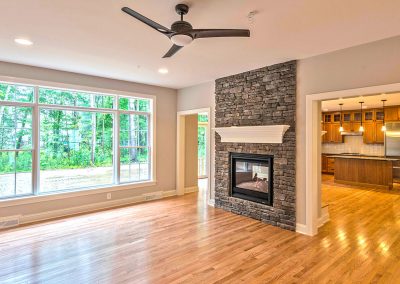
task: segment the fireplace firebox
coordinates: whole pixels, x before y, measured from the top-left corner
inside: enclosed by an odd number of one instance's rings
[[[267,155],[235,153],[230,154],[231,160],[231,196],[247,200],[272,206],[273,200],[273,156]]]

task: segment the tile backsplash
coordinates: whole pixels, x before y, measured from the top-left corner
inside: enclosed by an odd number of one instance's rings
[[[380,144],[363,144],[363,136],[344,136],[344,143],[336,143],[338,144],[330,143],[326,143],[322,144],[322,153],[336,154],[345,153],[357,153],[365,155],[378,156],[384,156],[385,152],[384,145]]]

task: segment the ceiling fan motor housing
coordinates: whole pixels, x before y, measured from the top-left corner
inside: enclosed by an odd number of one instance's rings
[[[171,26],[171,30],[175,32],[175,33],[179,33],[179,34],[183,33],[183,34],[193,29],[192,25],[188,22],[184,21],[175,21]]]

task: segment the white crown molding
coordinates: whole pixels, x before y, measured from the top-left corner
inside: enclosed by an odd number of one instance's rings
[[[284,135],[290,126],[288,125],[271,125],[267,126],[241,126],[225,127],[213,128],[221,137],[221,142],[242,143],[272,143],[277,144],[282,143]]]

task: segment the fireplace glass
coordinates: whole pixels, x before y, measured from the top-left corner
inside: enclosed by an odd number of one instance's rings
[[[273,188],[272,177],[272,172],[273,160],[272,156],[266,155],[262,155],[231,153],[231,186],[232,184],[231,193],[232,196],[252,201],[270,205],[272,204],[272,192]]]

